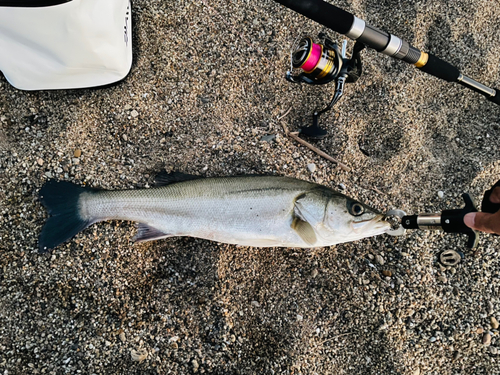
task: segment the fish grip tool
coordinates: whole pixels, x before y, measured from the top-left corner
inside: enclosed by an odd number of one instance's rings
[[[347,41],[344,41],[341,49],[327,37],[325,33],[319,33],[318,38],[324,42],[314,43],[312,38],[308,36],[300,37],[293,43],[290,56],[291,63],[290,70],[286,73],[285,78],[290,82],[299,84],[304,83],[312,85],[323,85],[335,81],[336,86],[334,95],[328,105],[322,109],[313,113],[313,124],[309,126],[300,128],[299,133],[314,139],[322,139],[327,135],[327,131],[323,129],[319,126],[319,117],[331,109],[340,99],[344,92],[345,83],[353,83],[357,81],[362,73],[362,66],[360,53],[366,46],[359,42],[355,42],[351,58],[346,58],[346,51]],[[301,70],[301,72],[294,74],[294,70]]]
[[[465,207],[458,209],[445,210],[440,213],[427,213],[415,215],[406,215],[405,211],[397,210],[391,210],[387,212],[387,216],[398,216],[401,220],[400,227],[387,232],[387,234],[395,236],[404,234],[406,229],[435,230],[441,230],[447,233],[460,233],[468,235],[467,247],[473,248],[477,245],[479,238],[478,232],[466,226],[463,219],[467,213],[478,211],[472,199],[468,193],[463,193],[462,197],[465,203]]]

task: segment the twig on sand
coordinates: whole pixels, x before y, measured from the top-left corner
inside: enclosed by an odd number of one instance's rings
[[[277,118],[278,122],[279,121],[288,115],[292,108],[291,106],[285,113]],[[285,132],[287,132],[288,129],[286,128],[286,124],[284,127],[285,128]]]
[[[286,136],[288,136],[292,138],[301,144],[307,147],[322,157],[332,162],[337,164],[340,168],[348,172],[350,171],[350,168],[346,165],[333,158],[313,145],[302,139],[298,136],[299,132],[289,132],[288,127],[283,122],[283,128]],[[283,118],[291,111],[291,107],[286,113],[278,118],[278,120]]]

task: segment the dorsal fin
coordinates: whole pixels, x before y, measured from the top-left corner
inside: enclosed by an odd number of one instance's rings
[[[180,172],[169,172],[163,171],[155,176],[154,186],[163,186],[179,182],[193,180],[202,178],[204,177],[193,175],[187,174]]]

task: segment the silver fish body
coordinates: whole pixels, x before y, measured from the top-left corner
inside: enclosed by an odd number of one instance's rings
[[[390,229],[390,224],[383,220],[384,216],[367,206],[353,200],[340,193],[320,185],[287,177],[257,176],[202,178],[179,181],[178,175],[165,175],[164,181],[167,185],[146,189],[111,191],[79,188],[77,197],[71,194],[75,207],[70,214],[75,215],[79,226],[77,231],[73,230],[68,238],[62,240],[62,235],[55,241],[51,241],[49,231],[56,230],[55,225],[49,225],[50,220],[62,215],[50,205],[47,198],[59,183],[52,181],[52,186],[41,190],[42,200],[52,214],[43,230],[40,239],[40,249],[44,251],[68,239],[88,225],[105,220],[128,220],[140,223],[135,241],[145,241],[174,236],[191,236],[231,244],[264,247],[272,246],[289,247],[318,247],[356,240],[384,233]],[[177,176],[172,184],[168,176]]]

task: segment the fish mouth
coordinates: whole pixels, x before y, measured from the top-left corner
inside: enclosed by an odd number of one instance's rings
[[[351,226],[354,232],[359,234],[368,232],[372,235],[381,234],[391,229],[391,224],[385,220],[385,215],[379,214],[371,219],[361,221],[352,223],[351,222]]]

